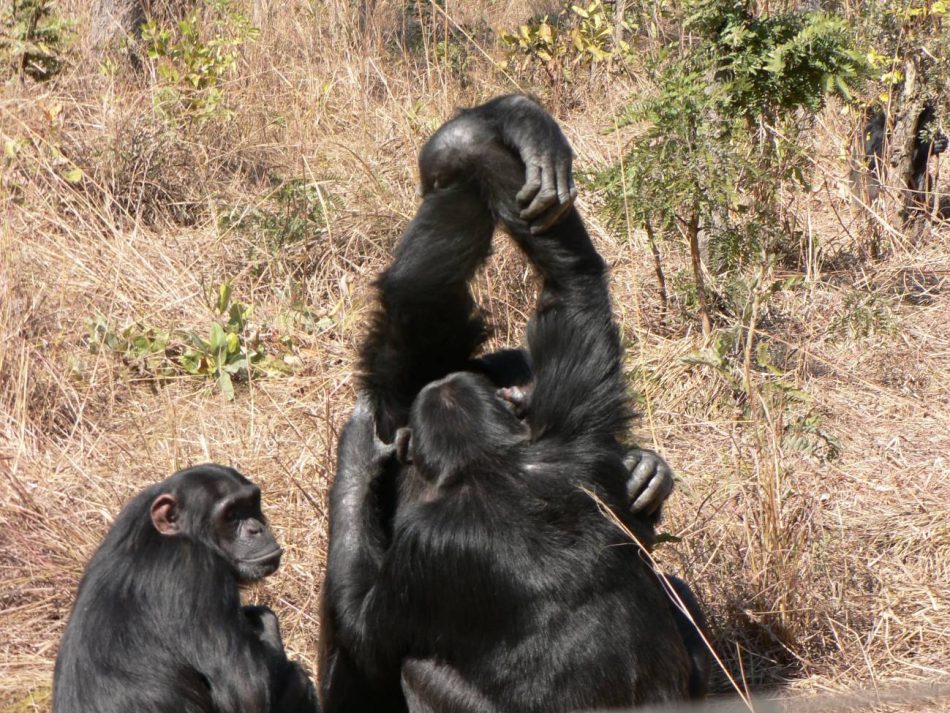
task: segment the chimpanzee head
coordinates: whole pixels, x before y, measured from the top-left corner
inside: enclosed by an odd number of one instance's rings
[[[234,469],[212,464],[205,464],[181,470],[158,486],[158,493],[152,500],[149,512],[154,529],[164,537],[185,538],[204,543],[231,565],[239,581],[252,582],[272,574],[278,568],[282,553],[261,511],[260,489]]]
[[[396,436],[397,455],[405,462],[411,462],[417,472],[426,480],[446,484],[473,468],[497,470],[499,464],[509,461],[512,449],[524,443],[529,438],[529,429],[516,413],[511,399],[505,398],[485,376],[469,372],[457,372],[427,385],[414,400],[410,414],[409,429],[400,429]]]

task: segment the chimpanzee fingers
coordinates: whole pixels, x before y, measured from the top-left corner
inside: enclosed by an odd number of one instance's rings
[[[373,478],[379,475],[383,470],[379,465],[387,460],[395,454],[395,445],[383,443],[376,432],[375,407],[369,393],[364,392],[359,394],[353,410],[342,432],[338,446],[339,472],[348,472],[357,477],[364,478]],[[348,467],[344,467],[344,463],[348,463]]]
[[[556,204],[538,220],[531,223],[530,230],[531,234],[535,235],[544,233],[563,219],[571,209],[572,203],[566,204]]]
[[[632,511],[653,514],[658,510],[673,489],[674,480],[672,471],[663,459],[656,453],[647,449],[633,449],[624,456],[624,465],[630,474],[627,484],[627,491]]]
[[[572,206],[577,195],[577,191],[574,185],[572,171],[572,162],[570,156],[568,158],[557,163],[557,178],[558,200],[563,205]]]
[[[534,198],[541,187],[541,164],[531,159],[526,162],[526,173],[525,184],[516,196],[516,199],[519,205],[528,205]]]
[[[637,469],[646,466],[650,468],[657,466],[650,476],[649,482],[632,504],[630,509],[634,512],[642,512],[647,515],[652,515],[658,511],[672,491],[674,484],[672,473],[662,460],[654,461],[645,460]]]
[[[541,184],[540,188],[529,205],[521,211],[520,217],[525,220],[531,220],[543,214],[546,210],[557,202],[557,189],[555,181],[555,173],[553,165],[547,163],[541,167]]]
[[[573,181],[571,156],[550,162],[542,167],[540,187],[531,204],[519,214],[522,219],[532,221],[530,230],[533,235],[545,232],[562,220],[569,212],[577,196],[577,191]]]
[[[496,390],[496,395],[507,403],[510,407],[513,413],[519,418],[523,418],[527,410],[528,402],[528,394],[527,390],[519,386],[515,385],[513,386],[500,388]]]
[[[629,456],[623,461],[629,473],[627,485],[628,498],[632,501],[643,489],[656,472],[655,463],[648,459],[638,458],[634,460]]]

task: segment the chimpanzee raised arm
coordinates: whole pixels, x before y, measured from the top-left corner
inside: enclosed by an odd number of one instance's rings
[[[469,358],[487,337],[467,284],[488,255],[496,220],[538,227],[554,220],[575,198],[570,181],[570,148],[553,119],[534,102],[522,96],[508,96],[464,112],[446,124],[427,143],[418,160],[423,201],[396,248],[393,262],[378,280],[379,305],[361,349],[360,362],[364,389],[373,396],[378,432],[389,443],[397,427],[405,425],[408,409],[419,390],[426,384],[453,371],[464,369]],[[508,144],[529,158],[540,187],[525,186],[523,169],[516,175],[495,171],[496,162],[511,161]],[[513,198],[520,191],[521,200],[528,204],[523,213]]]
[[[372,332],[363,353],[377,354],[366,382],[374,407],[358,406],[340,442],[338,476],[331,491],[331,539],[323,621],[330,636],[321,689],[327,712],[349,709],[404,710],[405,701],[389,699],[401,679],[408,699],[421,710],[555,712],[675,699],[688,695],[690,660],[665,598],[635,550],[599,512],[589,492],[619,511],[627,510],[627,476],[620,439],[628,414],[620,369],[620,352],[601,262],[575,210],[548,232],[531,233],[516,200],[526,170],[520,159],[468,112],[438,131],[421,154],[424,202],[420,211],[430,222],[440,214],[426,211],[427,205],[448,209],[459,196],[476,196],[516,237],[542,275],[545,287],[528,337],[535,384],[524,414],[519,414],[494,384],[454,349],[452,359],[435,364],[388,401],[374,391],[373,373],[401,376],[414,368],[399,352],[409,340],[390,310],[390,332]],[[394,437],[401,463],[394,467],[388,449],[374,436],[373,413],[378,419],[396,414],[378,432]],[[382,284],[384,310],[386,277],[411,263],[403,244],[422,235],[415,220]],[[425,296],[403,273],[407,293],[417,299]],[[392,488],[395,501],[381,504],[380,493]],[[458,255],[483,254],[476,250],[456,246]],[[444,335],[452,326],[438,323],[433,329]],[[460,283],[450,281],[450,298]],[[434,289],[424,274],[418,281]],[[459,175],[456,164],[471,167]]]

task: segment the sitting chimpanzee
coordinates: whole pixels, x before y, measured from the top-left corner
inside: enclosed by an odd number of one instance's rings
[[[424,201],[397,248],[394,262],[379,280],[380,307],[361,352],[365,391],[341,438],[337,476],[331,492],[331,538],[323,608],[321,692],[325,712],[353,710],[472,711],[563,711],[678,699],[703,692],[708,669],[695,637],[680,632],[673,610],[633,544],[602,516],[593,495],[619,513],[645,546],[653,544],[655,517],[630,511],[622,439],[630,415],[602,261],[572,205],[567,143],[553,119],[526,97],[504,97],[460,115],[437,132],[419,157]],[[467,284],[487,255],[496,221],[510,231],[544,279],[539,305],[528,331],[528,355],[520,377],[511,378],[512,358],[472,359],[485,335]],[[532,383],[514,398],[511,383]],[[693,610],[696,603],[684,585],[678,583]]]
[[[185,469],[138,494],[123,510],[86,568],[55,665],[53,713],[252,713],[317,712],[315,689],[304,671],[285,656],[276,616],[266,607],[241,607],[238,584],[263,579],[277,569],[282,553],[261,511],[259,488],[230,467],[203,465]]]
[[[927,101],[917,116],[910,148],[910,164],[905,178],[904,213],[905,217],[917,210],[929,210],[929,196],[934,187],[930,172],[930,160],[948,149],[948,137],[940,130],[937,122],[936,107],[934,101]],[[877,198],[883,184],[889,134],[888,117],[883,107],[871,106],[865,112],[863,133],[851,174],[854,188],[859,191],[859,197],[869,204]]]
[[[933,102],[927,102],[916,119],[911,156],[911,169],[908,178],[908,190],[905,210],[929,210],[929,199],[934,187],[929,168],[931,158],[945,152],[948,147],[948,136],[939,130],[936,119],[936,110]],[[941,211],[941,217],[950,217]]]

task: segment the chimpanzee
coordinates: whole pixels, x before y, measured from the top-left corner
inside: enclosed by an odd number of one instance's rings
[[[630,513],[622,437],[630,416],[603,265],[573,204],[569,147],[553,119],[528,98],[511,95],[461,113],[428,141],[420,156],[423,202],[396,250],[394,262],[379,280],[380,304],[361,351],[363,394],[340,440],[337,476],[331,491],[331,538],[323,606],[321,693],[324,710],[435,711],[563,711],[679,699],[704,690],[703,670],[696,674],[673,611],[636,546],[603,517],[592,494],[616,511],[647,548],[654,542],[654,517]],[[511,359],[472,359],[486,336],[467,283],[488,255],[495,222],[503,223],[541,274],[544,286],[528,331],[528,358],[520,378],[508,379]],[[532,388],[513,395],[509,383],[528,380]]]
[[[928,195],[933,189],[932,182],[928,168],[931,157],[944,152],[948,147],[948,137],[937,128],[935,104],[929,101],[924,106],[917,119],[915,126],[911,157],[911,169],[908,179],[908,189],[906,207],[909,210],[914,208],[927,210],[928,206]]]
[[[948,149],[948,137],[937,127],[935,103],[928,100],[917,117],[914,128],[909,171],[905,178],[906,184],[904,215],[908,215],[912,209],[927,208],[927,196],[932,190],[929,166],[930,158]],[[852,180],[855,188],[864,188],[864,197],[869,204],[878,197],[884,178],[883,173],[888,135],[888,119],[885,110],[879,106],[872,106],[865,111],[864,128],[861,145],[860,168],[852,169]]]
[[[157,713],[305,713],[318,711],[314,687],[301,667],[286,658],[275,614],[265,607],[241,607],[239,585],[267,577],[278,568],[282,553],[260,509],[260,489],[232,468],[207,464],[181,470],[162,482],[143,490],[124,508],[86,568],[60,648],[54,672],[53,713],[128,713],[135,710]]]
[[[880,193],[883,177],[885,146],[888,131],[887,124],[887,116],[883,108],[876,106],[870,106],[865,110],[863,135],[860,144],[860,157],[854,157],[851,175],[854,188],[859,189],[863,188],[864,195],[860,196],[869,205],[874,202]]]

